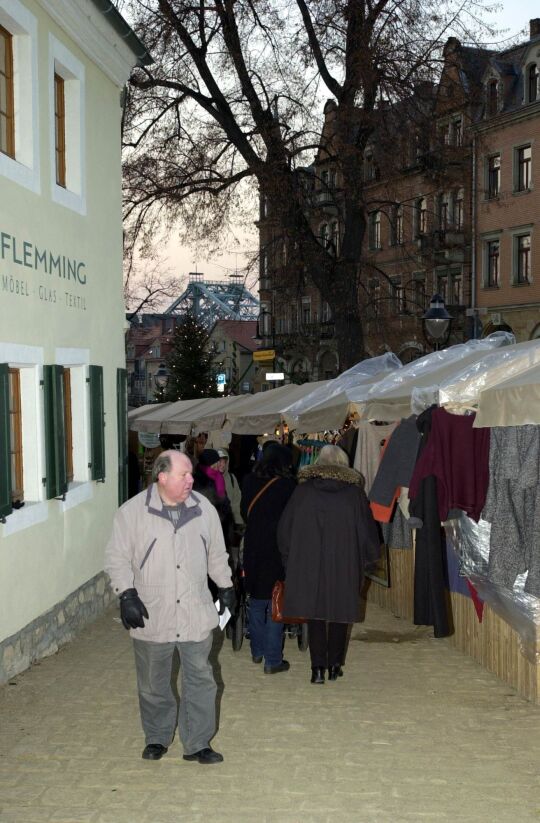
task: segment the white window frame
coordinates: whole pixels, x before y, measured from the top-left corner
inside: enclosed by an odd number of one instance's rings
[[[494,233],[483,235],[481,239],[482,243],[482,288],[489,290],[494,290],[502,287],[501,255],[502,249],[502,232],[494,232]],[[498,274],[498,285],[493,285],[489,284],[489,244],[495,241],[499,243]]]
[[[24,505],[19,509],[13,509],[2,528],[1,535],[5,537],[47,520],[48,516],[48,508],[42,479],[45,474],[45,462],[42,389],[40,383],[43,377],[43,364],[44,360],[43,349],[39,347],[0,342],[0,362],[8,363],[9,367],[19,370],[20,378],[23,462],[24,490]]]
[[[15,124],[15,159],[0,152],[0,174],[36,194],[40,194],[40,181],[38,71],[37,50],[37,19],[17,0],[0,0],[0,23],[13,37],[14,102]]]
[[[89,465],[91,461],[90,424],[89,409],[88,368],[90,360],[90,354],[88,349],[69,348],[57,348],[55,352],[55,364],[70,370],[72,425],[73,457],[73,480],[69,485],[65,500],[60,502],[60,510],[64,512],[93,497],[93,484],[91,480]]]
[[[530,140],[513,147],[513,193],[520,194],[530,192],[533,188],[533,141]],[[520,169],[519,160],[519,152],[527,148],[530,149],[530,166],[529,185],[523,188],[519,188],[519,173]]]
[[[82,215],[86,215],[86,151],[85,128],[85,67],[64,45],[49,33],[49,133],[50,143],[49,148],[51,197],[54,202]],[[66,187],[59,186],[56,181],[55,124],[55,100],[54,77],[56,73],[64,79],[65,110],[66,178]]]

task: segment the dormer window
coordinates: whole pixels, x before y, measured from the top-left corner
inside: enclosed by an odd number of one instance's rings
[[[498,83],[496,79],[493,79],[488,82],[487,89],[487,112],[488,116],[493,116],[497,114],[498,110]]]
[[[532,64],[528,67],[527,74],[527,102],[533,102],[537,100],[539,96],[538,81],[539,77],[539,73],[537,64]]]

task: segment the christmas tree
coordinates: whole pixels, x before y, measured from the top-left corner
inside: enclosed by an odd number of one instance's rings
[[[209,334],[203,325],[199,323],[192,314],[186,314],[175,330],[172,345],[172,349],[167,358],[166,364],[169,372],[169,377],[164,394],[164,400],[173,402],[179,400],[213,397],[218,395],[217,391],[216,376],[209,347]]]

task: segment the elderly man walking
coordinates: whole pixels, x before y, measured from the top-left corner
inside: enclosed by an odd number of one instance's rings
[[[216,731],[215,700],[217,688],[208,658],[212,645],[212,630],[218,625],[218,615],[208,587],[207,574],[217,585],[221,614],[226,606],[234,611],[235,599],[221,525],[216,510],[206,498],[193,492],[192,464],[187,456],[175,451],[164,451],[156,458],[152,473],[153,484],[125,503],[116,513],[112,534],[106,549],[105,566],[115,592],[119,595],[122,623],[133,637],[141,719],[146,741],[142,759],[159,760],[166,752],[173,739],[177,722],[185,759],[205,764],[221,762],[224,757],[209,746]],[[171,684],[172,660],[176,648],[180,654],[181,698],[178,708]]]

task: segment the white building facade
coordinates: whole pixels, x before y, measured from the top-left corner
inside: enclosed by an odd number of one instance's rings
[[[109,595],[103,572],[103,551],[114,512],[127,493],[126,466],[124,316],[122,285],[121,164],[122,91],[134,65],[150,62],[149,54],[108,0],[0,0],[0,683],[56,649],[106,606]]]

